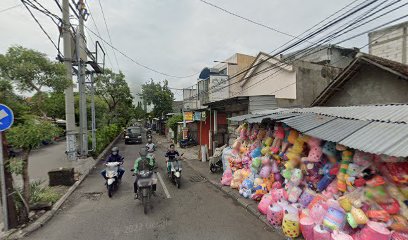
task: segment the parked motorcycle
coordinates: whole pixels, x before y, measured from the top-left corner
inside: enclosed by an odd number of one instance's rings
[[[189,139],[181,140],[180,139],[179,144],[181,148],[186,148],[192,146],[196,146],[197,144],[197,142],[192,138],[187,138]]]
[[[157,182],[157,178],[152,170],[143,170],[138,173],[136,173],[137,175],[138,180],[137,181],[137,185],[138,199],[141,200],[144,208],[144,214],[147,214],[149,209],[151,205],[151,197],[153,193],[153,185],[158,183]],[[131,170],[134,171],[134,169]]]
[[[170,164],[170,172],[168,172],[168,176],[172,182],[176,185],[177,188],[180,188],[181,182],[181,175],[182,169],[181,158],[183,155],[182,153],[181,156],[168,164]]]
[[[118,188],[119,184],[118,173],[119,166],[121,165],[121,162],[109,162],[105,164],[106,166],[106,184],[109,198],[111,198],[113,194]]]

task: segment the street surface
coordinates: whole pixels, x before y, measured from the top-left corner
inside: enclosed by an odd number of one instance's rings
[[[130,171],[141,145],[124,145],[123,140],[119,145],[120,152],[125,158],[124,166],[126,170],[123,181],[118,191],[114,195],[112,199],[108,198],[100,172],[104,167],[100,164],[71,196],[63,206],[59,213],[54,216],[45,226],[25,238],[29,240],[64,240],[79,239],[83,240],[100,239],[217,239],[281,239],[278,235],[272,232],[255,217],[245,210],[236,202],[210,184],[204,181],[199,174],[185,164],[183,165],[182,182],[181,188],[177,189],[169,180],[164,170],[165,166],[163,149],[158,149],[155,154],[159,167],[158,171],[165,185],[159,183],[157,196],[152,201],[153,209],[145,216],[142,205],[138,200],[134,200],[133,187],[134,178]]]

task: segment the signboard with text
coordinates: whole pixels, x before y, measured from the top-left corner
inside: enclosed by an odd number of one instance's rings
[[[187,121],[193,121],[193,112],[184,112],[184,120]]]

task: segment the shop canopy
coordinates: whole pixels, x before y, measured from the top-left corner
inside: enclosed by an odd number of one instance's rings
[[[375,105],[361,106],[339,107],[318,107],[308,108],[280,109],[275,113],[259,116],[252,115],[251,117],[245,116],[243,121],[250,123],[260,123],[264,119],[269,119],[284,123],[302,133],[328,141],[336,142],[355,149],[376,154],[384,154],[397,157],[408,157],[408,104],[395,104],[393,105]],[[238,119],[239,116],[234,118]]]

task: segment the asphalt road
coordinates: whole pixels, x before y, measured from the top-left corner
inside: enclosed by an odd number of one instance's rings
[[[279,239],[279,236],[272,232],[262,223],[233,200],[200,177],[195,171],[184,164],[182,176],[181,188],[177,189],[170,181],[165,173],[164,153],[160,149],[155,153],[159,168],[159,172],[165,185],[159,183],[157,196],[152,199],[153,208],[146,216],[143,212],[143,208],[139,200],[134,200],[133,185],[134,178],[131,174],[130,170],[139,150],[142,145],[126,145],[122,142],[118,145],[122,154],[125,158],[124,166],[126,170],[123,181],[119,189],[114,195],[112,199],[108,198],[105,186],[100,172],[104,167],[100,164],[71,196],[56,215],[43,227],[25,238],[31,240],[64,240],[79,239],[83,240],[106,239],[206,239],[229,239],[234,240],[247,239]],[[169,194],[164,193],[166,187]]]

